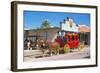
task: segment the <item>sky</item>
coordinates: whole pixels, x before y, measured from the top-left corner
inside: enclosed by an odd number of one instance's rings
[[[24,28],[27,29],[34,29],[39,28],[44,20],[48,20],[51,26],[60,27],[60,22],[64,22],[62,21],[68,17],[73,19],[76,24],[84,24],[88,26],[90,26],[90,14],[86,13],[74,13],[60,12],[51,12],[37,11],[24,11],[24,16],[23,14],[24,18],[23,16],[24,21],[23,19],[24,24]]]

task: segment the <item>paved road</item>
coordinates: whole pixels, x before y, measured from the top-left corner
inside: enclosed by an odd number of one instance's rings
[[[42,61],[55,60],[63,60],[72,59],[76,59],[89,58],[90,56],[90,48],[88,47],[86,47],[80,51],[69,53],[65,54],[55,55],[48,57],[34,58],[35,57],[31,54],[35,51],[31,52],[33,51],[29,52],[25,52],[24,51],[25,58],[24,56],[24,61],[31,61],[29,62],[36,61]],[[39,53],[43,53],[41,52],[38,50]],[[26,53],[28,54],[26,55],[25,56]],[[34,52],[34,54],[35,54],[35,53]],[[28,55],[30,56],[27,56]]]

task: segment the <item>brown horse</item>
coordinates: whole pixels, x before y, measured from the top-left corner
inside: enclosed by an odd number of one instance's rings
[[[39,49],[43,52],[43,56],[45,56],[49,54],[51,56],[53,54],[57,55],[58,53],[59,55],[60,44],[57,42],[56,41],[52,42],[51,42],[47,40],[38,39],[35,44],[35,47],[36,45],[38,49],[41,48]],[[37,45],[38,45],[39,46],[37,46]]]
[[[48,40],[39,40],[38,43],[43,53],[43,55],[48,55],[48,52],[50,56],[54,54],[56,55],[59,54],[60,44],[59,43],[55,41],[56,42],[51,42]]]
[[[57,42],[53,42],[49,44],[50,48],[49,47],[50,53],[50,55],[54,54],[58,55],[56,54],[59,54],[60,44]]]

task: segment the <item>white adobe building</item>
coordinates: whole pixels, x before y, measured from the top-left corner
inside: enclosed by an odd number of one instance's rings
[[[74,19],[68,18],[63,20],[65,21],[63,22],[61,22],[60,25],[62,31],[66,31],[75,32],[80,32],[78,31],[78,27],[77,24],[72,20]]]

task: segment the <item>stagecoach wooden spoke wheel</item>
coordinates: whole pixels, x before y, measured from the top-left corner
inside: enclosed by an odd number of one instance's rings
[[[67,43],[64,47],[64,53],[69,53],[70,52],[70,48],[68,44]]]
[[[80,52],[84,47],[84,45],[85,47],[84,42],[80,42],[79,45],[78,49],[79,49]]]

